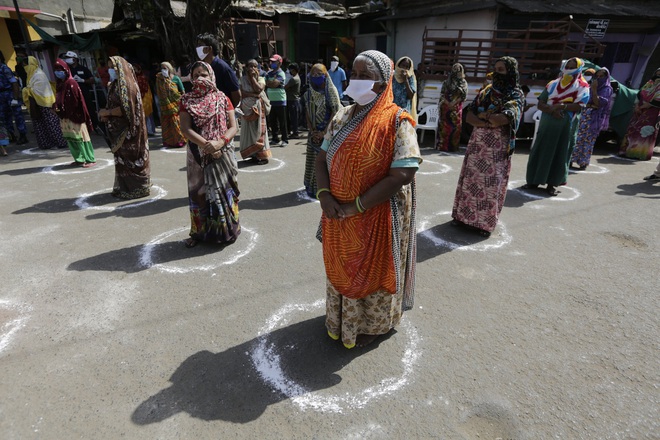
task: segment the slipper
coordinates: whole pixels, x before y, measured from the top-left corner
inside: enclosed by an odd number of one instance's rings
[[[184,243],[187,248],[191,248],[195,247],[198,243],[198,240],[195,239],[191,237],[184,241]]]
[[[83,166],[84,164],[84,162],[79,162],[75,161],[70,163],[70,166]]]
[[[525,189],[536,189],[538,188],[538,184],[531,184],[527,183],[520,188]]]
[[[96,162],[88,162],[82,165],[83,168],[88,168],[92,167],[96,165]]]
[[[558,191],[552,186],[548,186],[546,189],[547,194],[552,197],[556,196],[558,195]]]
[[[485,237],[490,237],[491,233],[491,232],[485,230],[479,229],[478,232],[480,236]]]
[[[643,180],[649,181],[653,181],[660,180],[660,176],[659,176],[655,174],[651,174],[651,175],[644,177]]]

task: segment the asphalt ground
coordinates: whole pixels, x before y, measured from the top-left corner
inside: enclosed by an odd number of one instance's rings
[[[236,243],[225,248],[201,245],[189,250],[182,245],[189,227],[184,151],[160,149],[158,138],[151,138],[152,196],[147,199],[120,202],[109,195],[115,177],[112,156],[100,137],[93,136],[98,166],[89,169],[71,168],[68,150],[37,150],[32,132],[28,146],[9,146],[10,156],[0,158],[1,233],[0,354],[0,435],[3,439],[204,439],[208,438],[337,439],[639,439],[659,438],[658,273],[660,238],[657,232],[660,184],[641,181],[657,166],[658,156],[647,162],[626,161],[613,156],[614,150],[597,150],[586,172],[573,173],[557,198],[521,190],[530,145],[521,142],[513,159],[510,187],[498,227],[489,239],[449,226],[455,188],[462,161],[462,154],[442,155],[432,149],[429,133],[422,151],[424,161],[418,174],[418,254],[416,302],[394,334],[365,349],[347,350],[327,337],[323,323],[325,282],[320,244],[314,239],[321,207],[303,194],[304,140],[294,140],[285,148],[275,148],[269,165],[239,168],[241,235]]]

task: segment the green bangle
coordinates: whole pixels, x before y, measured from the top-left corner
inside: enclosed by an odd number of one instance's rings
[[[319,197],[320,193],[325,192],[330,192],[330,189],[328,188],[320,188],[316,193],[316,198],[319,199]]]
[[[360,196],[357,196],[355,200],[356,206],[357,209],[359,213],[361,213],[365,212],[365,210],[361,203],[360,198]]]

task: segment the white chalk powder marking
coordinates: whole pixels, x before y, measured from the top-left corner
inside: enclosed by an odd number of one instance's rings
[[[13,338],[20,329],[24,327],[29,317],[27,314],[32,309],[25,305],[20,306],[7,300],[0,299],[0,308],[14,312],[20,316],[14,318],[7,322],[2,324],[0,328],[0,353],[9,346]]]
[[[569,169],[569,173],[572,174],[576,175],[583,174],[604,174],[609,172],[610,170],[608,168],[598,165],[589,165],[587,169],[583,170],[579,170]]]
[[[431,220],[441,216],[450,216],[452,211],[443,211],[430,216],[423,217],[420,221],[418,227],[418,232],[438,246],[444,247],[452,250],[471,251],[486,251],[500,248],[512,242],[512,236],[507,232],[506,225],[499,220],[497,228],[499,232],[498,237],[492,236],[483,242],[467,245],[450,241],[435,234],[429,227],[431,224]]]
[[[308,195],[304,187],[297,189],[297,196],[298,200],[305,201],[309,201],[317,203],[321,203],[317,199]]]
[[[51,150],[44,150],[37,147],[27,149],[19,151],[23,154],[28,155],[35,155],[46,154]]]
[[[290,304],[283,307],[270,317],[265,325],[259,332],[258,344],[250,354],[253,364],[264,381],[277,391],[283,394],[293,402],[302,410],[310,409],[322,412],[342,413],[346,410],[351,410],[363,408],[373,400],[383,396],[392,394],[409,382],[415,365],[421,355],[418,345],[420,339],[416,330],[405,318],[401,322],[401,327],[408,336],[408,343],[402,358],[403,372],[400,377],[392,377],[380,379],[376,385],[351,393],[346,393],[342,395],[321,395],[321,393],[309,390],[288,378],[283,371],[280,364],[280,356],[276,346],[270,342],[268,336],[270,332],[288,323],[287,315],[293,312],[307,312],[323,308],[326,301],[322,299],[310,304]]]
[[[171,154],[186,154],[187,152],[187,148],[185,145],[184,147],[172,148],[160,147],[162,148],[157,149],[157,151],[160,151]]]
[[[114,161],[109,159],[97,159],[97,163],[95,166],[88,168],[84,168],[81,166],[69,166],[70,169],[64,170],[53,170],[54,167],[63,166],[67,166],[72,162],[63,162],[59,163],[49,166],[43,168],[42,171],[44,173],[60,175],[65,175],[78,174],[92,172],[96,171],[112,166],[114,163]],[[104,162],[103,164],[99,162]]]
[[[270,157],[268,162],[277,162],[277,165],[273,167],[269,166],[265,167],[264,166],[260,166],[248,167],[250,168],[254,168],[256,169],[251,169],[239,168],[239,172],[253,173],[266,172],[275,171],[280,169],[285,166],[285,162],[279,159]]]
[[[422,165],[419,167],[423,167],[425,163],[428,163],[440,166],[438,167],[433,167],[435,168],[439,168],[439,170],[437,171],[418,171],[417,174],[426,175],[433,175],[444,174],[450,172],[453,168],[448,165],[437,162],[424,158]]]
[[[508,185],[508,189],[516,192],[531,200],[548,200],[558,202],[572,201],[580,197],[581,193],[577,189],[567,186],[559,186],[555,188],[560,194],[560,195],[551,197],[546,195],[542,195],[544,191],[544,188],[540,188],[535,190],[525,190],[518,187],[525,181],[519,180],[514,181],[510,181]],[[574,194],[571,196],[565,196],[561,195],[566,190]]]
[[[189,227],[181,227],[161,234],[142,247],[139,253],[139,263],[142,267],[149,268],[154,267],[164,272],[181,274],[196,271],[210,271],[224,265],[229,265],[234,263],[252,251],[255,247],[259,234],[251,229],[241,226],[241,235],[235,243],[225,248],[220,256],[225,258],[223,259],[219,258],[215,255],[212,256],[213,262],[209,264],[190,267],[183,267],[168,263],[162,263],[154,264],[152,255],[155,248],[164,240],[173,235],[189,231]],[[186,250],[181,240],[182,252]]]
[[[94,206],[87,203],[87,199],[95,195],[103,193],[110,193],[113,188],[109,188],[89,193],[83,194],[74,202],[76,206],[83,210],[115,211],[136,207],[154,202],[165,197],[168,192],[161,187],[156,185],[152,185],[151,189],[156,191],[158,194],[152,197],[118,206],[110,207],[112,206]],[[117,199],[118,201],[122,201],[122,199]]]
[[[656,157],[652,157],[650,160],[646,161],[641,161],[637,159],[634,159],[626,157],[622,157],[615,154],[611,154],[609,157],[620,160],[624,161],[633,162],[656,162],[660,160]]]

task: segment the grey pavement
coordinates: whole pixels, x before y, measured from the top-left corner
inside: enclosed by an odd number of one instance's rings
[[[611,155],[614,151],[597,149],[588,172],[573,173],[557,198],[521,191],[530,146],[521,144],[513,159],[510,188],[499,226],[488,240],[448,225],[462,155],[441,155],[432,149],[428,133],[418,178],[418,256],[416,302],[394,334],[367,349],[347,350],[327,337],[323,324],[325,281],[321,247],[314,237],[320,214],[319,204],[303,196],[304,140],[292,140],[287,148],[273,148],[274,159],[266,166],[242,166],[239,175],[242,234],[236,244],[223,248],[201,245],[189,250],[183,244],[189,226],[184,152],[159,149],[157,138],[151,140],[152,197],[136,201],[118,201],[109,196],[114,176],[112,155],[101,139],[94,135],[98,165],[88,170],[70,168],[68,150],[36,150],[32,133],[31,143],[0,159],[0,259],[0,438],[5,439],[260,439],[659,439],[658,288],[660,184],[641,181],[657,166],[658,156],[649,162],[624,161]]]

